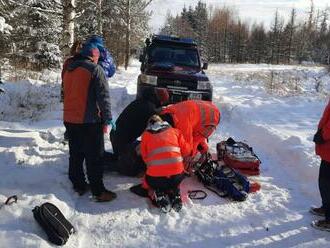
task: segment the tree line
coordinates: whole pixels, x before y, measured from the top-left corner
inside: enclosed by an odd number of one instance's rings
[[[228,7],[224,7],[211,9],[203,2],[199,1],[196,6],[184,7],[179,15],[173,16],[168,14],[164,25],[159,33],[167,35],[173,35],[194,38],[200,46],[202,57],[210,62],[219,63],[266,63],[277,64],[282,63],[289,64],[293,63],[312,62],[330,65],[330,30],[329,9],[316,10],[312,0],[310,8],[306,15],[298,16],[296,9],[292,8],[289,20],[286,21],[280,16],[278,11],[274,12],[274,17],[270,27],[267,29],[263,23],[250,25],[246,22],[242,21],[236,11]]]
[[[152,12],[145,10],[152,0],[36,0],[0,0],[0,51],[1,57],[9,60],[11,64],[20,67],[30,69],[40,70],[44,68],[58,68],[63,58],[68,55],[71,46],[75,40],[82,40],[92,34],[98,34],[104,37],[107,46],[114,56],[117,64],[124,64],[127,69],[131,51],[136,50],[149,32],[148,24],[151,13]]]

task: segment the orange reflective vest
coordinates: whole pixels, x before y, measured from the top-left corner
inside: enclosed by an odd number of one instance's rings
[[[202,143],[202,146],[207,148],[207,144],[206,139],[213,133],[220,121],[220,112],[218,108],[212,102],[199,100],[189,100],[174,104],[169,106],[164,109],[161,114],[171,114],[173,119],[175,128],[179,129],[183,133],[185,140],[191,145],[193,152],[194,156],[197,152],[197,146]]]
[[[322,129],[322,136],[325,142],[326,143],[320,144],[316,144],[315,148],[316,152],[316,154],[320,156],[322,160],[324,160],[328,162],[330,162],[330,100],[327,106],[324,111],[323,115],[319,123],[318,128],[318,129]]]
[[[147,166],[146,175],[157,177],[167,177],[183,173],[184,169],[183,158],[191,154],[191,150],[189,144],[187,144],[181,132],[177,129],[170,127],[162,131],[155,133],[150,131],[146,131],[142,134],[141,143],[141,154],[143,159]]]

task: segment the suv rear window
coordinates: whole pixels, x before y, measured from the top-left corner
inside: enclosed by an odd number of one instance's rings
[[[175,65],[181,66],[196,67],[200,67],[200,64],[197,50],[188,48],[171,46],[161,46],[157,45],[159,46],[154,46],[150,47],[148,54],[149,59],[149,63],[171,63]]]

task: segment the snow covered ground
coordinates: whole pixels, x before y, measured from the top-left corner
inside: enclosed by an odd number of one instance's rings
[[[317,186],[319,160],[314,154],[312,137],[329,95],[330,87],[330,78],[321,67],[252,65],[210,65],[208,73],[214,85],[214,101],[218,106],[222,114],[221,124],[211,140],[211,146],[214,152],[216,143],[231,136],[235,139],[248,141],[262,161],[261,176],[253,178],[262,184],[262,190],[249,196],[245,202],[235,203],[208,192],[208,197],[202,201],[189,201],[180,213],[161,214],[144,199],[134,195],[128,191],[129,187],[139,182],[138,178],[130,178],[107,173],[104,178],[107,187],[117,192],[119,198],[109,203],[94,203],[87,195],[80,197],[73,193],[67,176],[68,158],[68,147],[61,143],[64,129],[62,125],[62,107],[59,101],[59,82],[46,84],[40,81],[27,80],[15,83],[6,82],[2,87],[7,92],[0,95],[0,202],[4,201],[8,195],[18,194],[18,204],[1,207],[0,212],[0,247],[50,247],[45,235],[33,218],[31,210],[36,206],[48,201],[57,205],[79,231],[69,239],[66,247],[256,247],[330,247],[330,233],[315,230],[310,227],[310,222],[316,218],[307,213],[311,204],[320,205],[320,199]],[[139,72],[139,65],[135,61],[127,72],[120,70],[110,82],[114,117],[135,97],[137,76]],[[190,189],[203,189],[196,179],[190,178],[183,181],[183,191]],[[107,138],[106,148],[110,151],[111,145]]]

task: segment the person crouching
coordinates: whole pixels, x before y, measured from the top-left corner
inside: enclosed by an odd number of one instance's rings
[[[143,187],[148,189],[152,192],[154,197],[151,197],[154,204],[164,212],[169,212],[172,208],[176,211],[180,211],[182,207],[179,185],[185,177],[184,170],[183,158],[191,154],[191,147],[185,140],[180,130],[171,127],[168,123],[163,121],[158,115],[153,115],[149,120],[146,129],[142,135],[141,142],[141,154],[143,159],[147,166],[146,174],[143,180]]]

